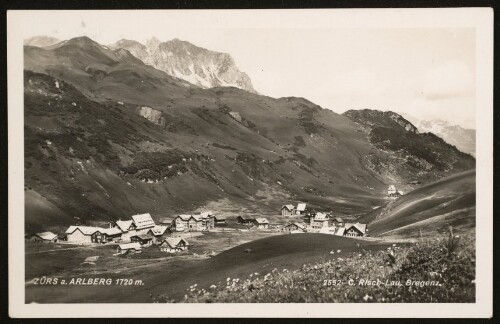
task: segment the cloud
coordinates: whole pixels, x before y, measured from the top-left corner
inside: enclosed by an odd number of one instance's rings
[[[449,61],[434,68],[427,70],[424,75],[422,90],[420,91],[420,95],[430,100],[441,100],[446,98],[459,97],[467,97],[474,96],[475,92],[474,85],[474,77],[468,66],[462,62],[457,60]]]

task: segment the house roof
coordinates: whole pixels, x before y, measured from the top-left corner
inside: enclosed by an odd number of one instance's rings
[[[202,218],[208,218],[213,217],[215,216],[213,212],[211,211],[204,211],[206,212],[201,212],[200,215]]]
[[[108,235],[117,235],[122,233],[121,229],[116,227],[112,228],[110,228],[102,229],[102,232]]]
[[[294,225],[301,229],[305,229],[305,225],[304,224],[293,222],[295,223],[291,223],[285,226],[286,227],[288,227]]]
[[[149,213],[144,213],[146,214],[141,214],[132,216],[132,219],[137,228],[138,229],[142,229],[152,227],[156,226],[155,225],[154,221]]]
[[[259,224],[267,224],[270,222],[265,218],[258,218],[254,221],[257,222]]]
[[[70,234],[77,230],[77,229],[81,231],[84,235],[91,235],[98,231],[102,233],[104,233],[104,229],[96,227],[84,226],[71,226],[66,230],[65,234]]]
[[[164,240],[161,244],[162,245],[165,243],[171,247],[174,248],[178,246],[181,241],[184,241],[186,246],[190,244],[184,239],[179,237],[171,237],[173,238],[168,238]]]
[[[140,235],[136,235],[131,237],[137,237],[141,239],[142,240],[152,240],[152,238],[151,237],[147,235],[142,234]]]
[[[287,205],[283,205],[281,209],[281,210],[285,208],[291,211],[295,209],[295,207],[293,205],[289,204]]]
[[[334,221],[342,223],[343,221],[344,220],[340,217],[336,217],[335,219],[334,217]]]
[[[339,236],[343,236],[345,232],[345,229],[347,228],[343,227],[338,227],[335,233],[335,235]]]
[[[156,236],[160,236],[164,234],[168,228],[167,226],[156,225],[156,226],[150,229],[150,232],[152,232],[152,234]]]
[[[354,224],[350,223],[347,223],[345,226],[345,230],[347,230],[351,228],[352,227],[354,227],[360,231],[360,232],[365,233],[366,231],[366,226],[368,225],[359,223]]]
[[[203,219],[201,215],[191,215],[191,218],[193,218],[197,221],[202,221],[202,219]]]
[[[215,219],[220,220],[226,220],[226,217],[224,216],[218,215],[220,216],[215,216],[214,215]]]
[[[298,211],[305,211],[306,207],[306,203],[298,203],[297,208]]]
[[[160,220],[159,223],[164,224],[171,224],[174,219],[172,218],[164,218]]]
[[[123,232],[127,232],[131,225],[132,225],[133,221],[134,220],[128,220],[124,221],[120,220],[115,222],[117,223],[116,224],[121,231]]]
[[[394,185],[390,185],[388,189],[388,190],[393,191],[397,190],[396,189]]]
[[[55,239],[53,238],[57,238],[57,234],[52,233],[52,232],[49,231],[47,232],[36,233],[35,235],[44,240],[50,240],[48,241]]]
[[[203,219],[201,215],[182,214],[177,216],[178,217],[179,217],[184,221],[188,221],[192,218],[196,220],[194,221],[202,221],[202,219]]]
[[[180,214],[182,215],[178,215],[177,218],[181,218],[182,220],[187,221],[191,218],[191,215],[189,214]]]
[[[328,220],[328,215],[324,213],[318,212],[314,217],[315,222],[317,219],[317,221]]]
[[[120,243],[119,248],[123,250],[128,250],[132,249],[137,250],[141,250],[141,245],[137,242],[133,242],[135,243],[129,243],[121,244]]]
[[[244,221],[253,222],[256,220],[253,218],[245,218],[241,216],[238,216],[237,219],[239,218]]]

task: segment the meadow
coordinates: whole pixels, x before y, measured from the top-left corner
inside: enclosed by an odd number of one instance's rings
[[[383,250],[370,250],[364,249],[341,256],[341,250],[334,251],[327,260],[303,265],[300,269],[292,270],[278,266],[267,272],[255,273],[242,277],[227,277],[223,282],[215,282],[207,289],[195,284],[190,287],[183,302],[223,303],[227,302],[242,303],[285,303],[306,302],[310,303],[343,302],[363,302],[430,303],[475,302],[475,247],[473,234],[462,236],[454,234],[451,227],[449,233],[443,236],[409,245],[394,244]],[[167,293],[155,298],[155,302],[176,302]]]

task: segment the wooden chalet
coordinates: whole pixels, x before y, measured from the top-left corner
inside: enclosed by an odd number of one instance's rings
[[[175,253],[187,250],[189,246],[189,243],[185,239],[177,237],[166,238],[163,242],[159,243],[159,247],[160,251],[171,253]]]

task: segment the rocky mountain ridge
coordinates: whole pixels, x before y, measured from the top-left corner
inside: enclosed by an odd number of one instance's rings
[[[151,38],[144,45],[136,41],[123,39],[109,46],[114,49],[122,48],[127,50],[145,63],[165,72],[170,75],[189,82],[203,88],[210,88],[222,86],[232,86],[255,93],[256,92],[248,75],[240,71],[236,65],[233,58],[228,54],[211,51],[197,46],[191,43],[177,39],[165,42],[161,42],[155,38]]]

